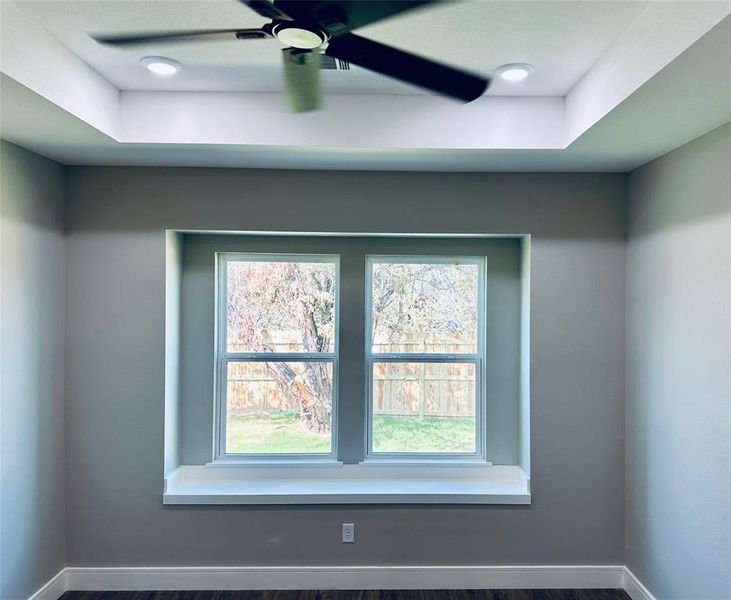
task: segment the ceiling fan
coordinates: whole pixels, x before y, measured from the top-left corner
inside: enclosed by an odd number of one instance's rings
[[[283,51],[285,92],[291,111],[300,112],[318,108],[320,103],[319,78],[319,62],[321,53],[434,92],[468,103],[481,96],[489,84],[489,79],[412,54],[356,35],[352,30],[437,1],[433,0],[273,0],[239,0],[260,15],[272,21],[257,29],[233,29],[166,32],[130,35],[109,35],[91,36],[98,42],[119,47],[156,43],[227,40],[243,40],[275,38],[287,46]]]

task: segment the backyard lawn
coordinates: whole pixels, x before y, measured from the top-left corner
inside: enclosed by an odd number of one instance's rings
[[[402,452],[411,451],[434,452],[474,452],[474,418],[453,418],[376,415],[374,419],[374,450],[384,452]],[[227,453],[275,453],[330,452],[330,436],[311,433],[304,427],[297,414],[281,413],[272,415],[251,415],[229,416],[227,423]]]

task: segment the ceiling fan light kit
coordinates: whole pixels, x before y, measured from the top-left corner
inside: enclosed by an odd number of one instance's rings
[[[300,113],[320,107],[320,83],[319,70],[320,53],[323,49],[326,55],[463,102],[470,102],[480,97],[491,83],[488,78],[430,60],[353,34],[352,30],[377,22],[426,5],[440,3],[435,0],[392,0],[386,1],[352,0],[241,0],[248,7],[271,21],[258,29],[235,29],[171,32],[122,36],[93,36],[97,42],[120,47],[153,43],[260,39],[275,38],[287,46],[282,53],[286,103],[290,110]]]
[[[277,23],[272,29],[274,36],[281,42],[287,46],[298,49],[308,49],[312,50],[321,46],[327,41],[328,37],[324,32],[301,28],[294,24],[286,23]]]

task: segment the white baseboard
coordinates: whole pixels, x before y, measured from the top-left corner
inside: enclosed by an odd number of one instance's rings
[[[624,583],[623,588],[632,599],[633,600],[657,600],[642,583],[632,572],[629,568],[625,567]]]
[[[64,592],[68,591],[66,576],[66,570],[65,568],[60,571],[29,598],[29,600],[57,600]]]
[[[298,589],[513,589],[568,588],[625,589],[634,600],[656,600],[625,566],[607,566],[399,566],[235,567],[67,567],[60,572],[28,600],[57,600],[66,590],[227,590]]]
[[[624,580],[624,566],[334,566],[326,567],[152,567],[127,568],[69,567],[66,571],[68,589],[87,590],[154,590],[309,589],[461,589],[580,588],[621,588]]]

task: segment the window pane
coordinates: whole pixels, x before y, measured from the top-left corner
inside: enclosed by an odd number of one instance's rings
[[[334,263],[309,262],[247,261],[227,262],[227,352],[334,352],[336,267]]]
[[[372,353],[396,352],[443,353],[476,353],[478,336],[478,293],[479,269],[477,264],[443,263],[374,263],[372,267]]]
[[[426,453],[459,452],[470,453],[476,451],[476,420],[475,416],[476,376],[475,363],[409,363],[375,362],[373,369],[372,379],[373,395],[373,431],[372,448],[374,452],[421,452]]]
[[[226,453],[329,453],[331,449],[332,403],[332,362],[229,362],[227,366],[226,411]]]

